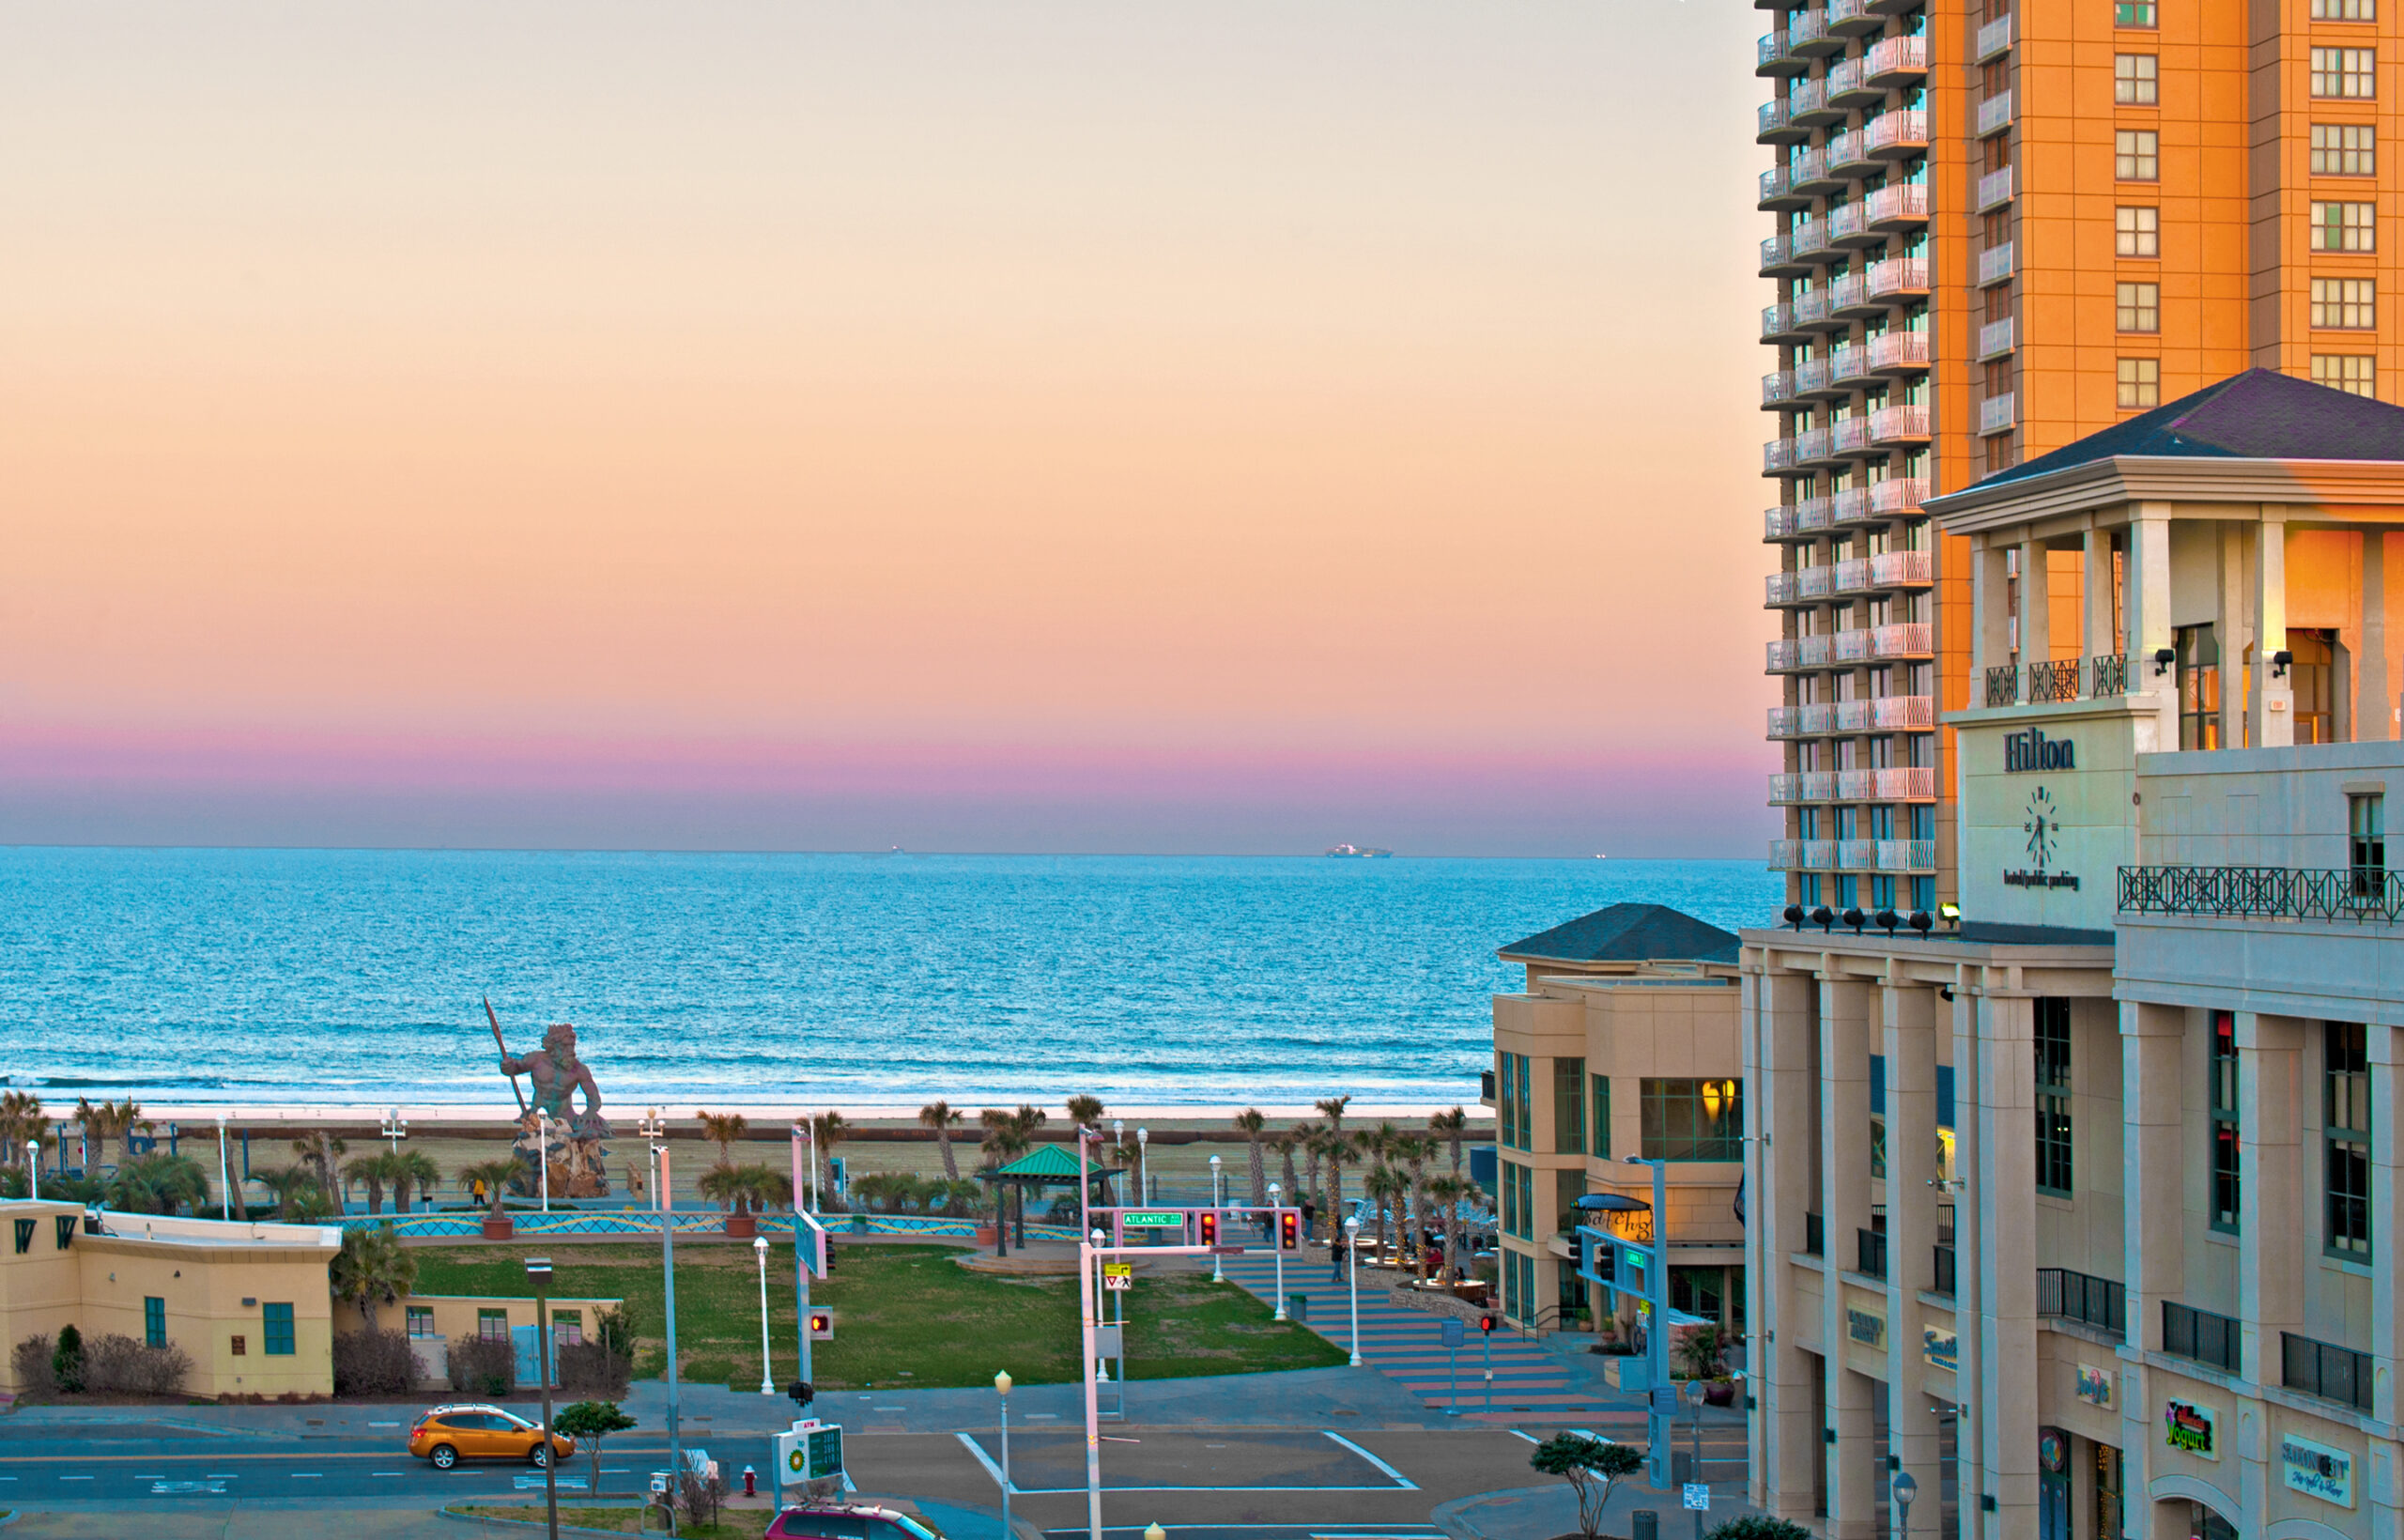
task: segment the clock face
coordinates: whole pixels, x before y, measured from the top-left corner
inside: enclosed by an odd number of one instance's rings
[[[2056,806],[2042,786],[2036,789],[2029,800],[2025,816],[2024,830],[2027,836],[2026,848],[2034,866],[2041,870],[2048,866],[2058,842],[2058,819]]]

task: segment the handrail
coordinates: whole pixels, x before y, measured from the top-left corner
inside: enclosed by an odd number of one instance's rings
[[[2404,914],[2404,874],[2368,866],[2333,870],[2269,867],[2202,867],[2164,865],[2119,868],[2118,908],[2123,913],[2395,924]]]

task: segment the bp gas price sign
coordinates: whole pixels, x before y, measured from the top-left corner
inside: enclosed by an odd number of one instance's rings
[[[844,1471],[841,1426],[812,1421],[795,1424],[790,1431],[777,1435],[776,1440],[780,1484],[798,1483],[840,1476]]]

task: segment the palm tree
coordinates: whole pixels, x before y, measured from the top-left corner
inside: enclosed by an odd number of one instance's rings
[[[810,1118],[813,1162],[824,1161],[824,1180],[831,1188],[833,1150],[846,1138],[851,1127],[840,1112],[831,1110]]]
[[[330,1202],[337,1201],[339,1191],[336,1175],[341,1157],[347,1152],[347,1143],[321,1130],[312,1132],[293,1141],[291,1147],[303,1163],[315,1173],[319,1186]]]
[[[297,1163],[291,1166],[254,1171],[251,1178],[268,1191],[276,1200],[277,1219],[300,1218],[321,1211],[324,1206],[324,1193],[316,1172],[304,1163]]]
[[[167,1215],[205,1209],[208,1201],[208,1184],[200,1165],[191,1157],[161,1152],[128,1159],[118,1164],[105,1183],[107,1206],[123,1211]]]
[[[1256,1107],[1251,1107],[1234,1116],[1233,1125],[1246,1135],[1248,1143],[1252,1200],[1256,1206],[1265,1205],[1267,1200],[1263,1145],[1267,1117]]]
[[[1407,1172],[1408,1249],[1415,1250],[1419,1256],[1419,1271],[1425,1271],[1425,1197],[1427,1178],[1425,1163],[1435,1149],[1430,1139],[1415,1135],[1405,1135],[1397,1141],[1395,1158]]]
[[[1379,1256],[1389,1256],[1388,1237],[1389,1206],[1396,1206],[1408,1191],[1408,1180],[1398,1172],[1386,1164],[1379,1164],[1364,1175],[1363,1182],[1364,1190],[1375,1209],[1378,1226],[1378,1246]]]
[[[412,1290],[420,1268],[416,1256],[402,1247],[391,1224],[346,1233],[341,1249],[330,1264],[330,1286],[334,1297],[357,1305],[370,1332],[378,1331],[378,1304],[393,1303]]]
[[[1342,1129],[1344,1112],[1352,1097],[1348,1095],[1318,1099],[1315,1103],[1315,1107],[1325,1116],[1331,1128],[1340,1132]]]
[[[409,1212],[412,1188],[430,1207],[440,1179],[439,1168],[429,1155],[422,1151],[411,1150],[398,1155],[392,1169],[396,1210],[404,1214]]]
[[[480,1182],[485,1188],[488,1197],[488,1212],[497,1218],[501,1212],[502,1203],[510,1185],[524,1177],[524,1163],[514,1154],[506,1158],[485,1162],[462,1168],[455,1177],[463,1189],[471,1193]]]
[[[1080,1094],[1067,1099],[1065,1107],[1070,1122],[1078,1127],[1087,1127],[1098,1123],[1105,1110],[1104,1103],[1099,1099],[1089,1095]]]
[[[1462,1175],[1464,1135],[1469,1116],[1461,1106],[1456,1105],[1448,1112],[1430,1115],[1427,1127],[1435,1133],[1449,1140],[1451,1173],[1456,1178]]]
[[[984,1167],[991,1169],[1006,1164],[1026,1151],[1028,1145],[1028,1129],[1014,1115],[1002,1109],[987,1108],[980,1112],[979,1120],[982,1131],[979,1147]]]
[[[747,1131],[747,1119],[741,1114],[715,1114],[697,1109],[696,1117],[701,1123],[706,1136],[717,1144],[720,1150],[720,1167],[732,1165],[731,1147],[732,1143],[742,1138]]]
[[[1480,1191],[1474,1183],[1459,1177],[1440,1175],[1427,1182],[1428,1194],[1436,1208],[1441,1248],[1437,1279],[1440,1285],[1449,1285],[1458,1276],[1455,1248],[1459,1205],[1478,1197]]]
[[[1341,1235],[1344,1201],[1343,1165],[1358,1163],[1359,1153],[1356,1145],[1331,1128],[1321,1137],[1321,1157],[1326,1173],[1328,1194],[1327,1210],[1333,1226],[1332,1235]]]
[[[1307,1203],[1315,1208],[1319,1207],[1319,1172],[1323,1146],[1321,1126],[1315,1122],[1304,1122],[1295,1126],[1289,1137],[1303,1155],[1302,1184],[1299,1187],[1289,1187],[1293,1201],[1298,1207]]]
[[[17,1159],[29,1175],[38,1160],[40,1143],[52,1121],[44,1113],[39,1095],[27,1091],[10,1090],[0,1094],[0,1139],[5,1139],[15,1150]]]
[[[1295,1157],[1298,1140],[1292,1132],[1281,1132],[1268,1139],[1269,1148],[1280,1157],[1282,1178],[1281,1195],[1287,1204],[1297,1206],[1302,1202],[1302,1194],[1298,1183]]]
[[[121,1160],[130,1161],[133,1156],[131,1139],[136,1128],[150,1129],[154,1125],[142,1116],[142,1109],[130,1096],[112,1105],[106,1105],[111,1129],[119,1141]]]
[[[363,1186],[366,1192],[369,1215],[381,1215],[386,1180],[395,1174],[391,1169],[395,1158],[387,1151],[379,1150],[374,1153],[351,1159],[342,1170],[346,1182],[355,1182]]]
[[[938,1100],[922,1106],[917,1115],[918,1123],[933,1130],[945,1176],[946,1181],[957,1181],[959,1178],[955,1153],[950,1141],[950,1129],[963,1121],[963,1115],[945,1101]]]

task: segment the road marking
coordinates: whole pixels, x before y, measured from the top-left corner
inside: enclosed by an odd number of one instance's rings
[[[1324,1436],[1355,1454],[1395,1482],[1402,1490],[1417,1490],[1415,1484],[1404,1477],[1401,1472],[1388,1463],[1355,1442],[1333,1431],[1322,1430]]]
[[[1513,1436],[1520,1439],[1532,1444],[1536,1444],[1542,1441],[1516,1428],[1504,1429]]]
[[[400,1422],[370,1422],[366,1425],[372,1428],[386,1428],[401,1426]]]
[[[1045,1420],[1059,1420],[1060,1414],[1043,1413],[1028,1413],[1024,1415],[1024,1419],[1027,1421]]]
[[[225,1490],[224,1481],[173,1481],[161,1479],[153,1481],[150,1490],[153,1495],[223,1495]]]
[[[88,1475],[61,1475],[58,1479],[63,1482],[87,1482],[95,1480],[95,1477]]]
[[[373,1471],[369,1473],[372,1477],[388,1478],[396,1478],[401,1476],[404,1472],[394,1471]]]
[[[887,1411],[905,1410],[909,1409],[905,1406],[894,1405],[885,1405],[880,1404],[872,1406],[871,1409]]]
[[[322,1479],[322,1473],[315,1472],[291,1472],[291,1479]]]
[[[1018,1495],[1018,1488],[1007,1482],[999,1466],[990,1457],[971,1436],[965,1433],[959,1433],[954,1436],[972,1455],[1002,1489],[1014,1495]]]

